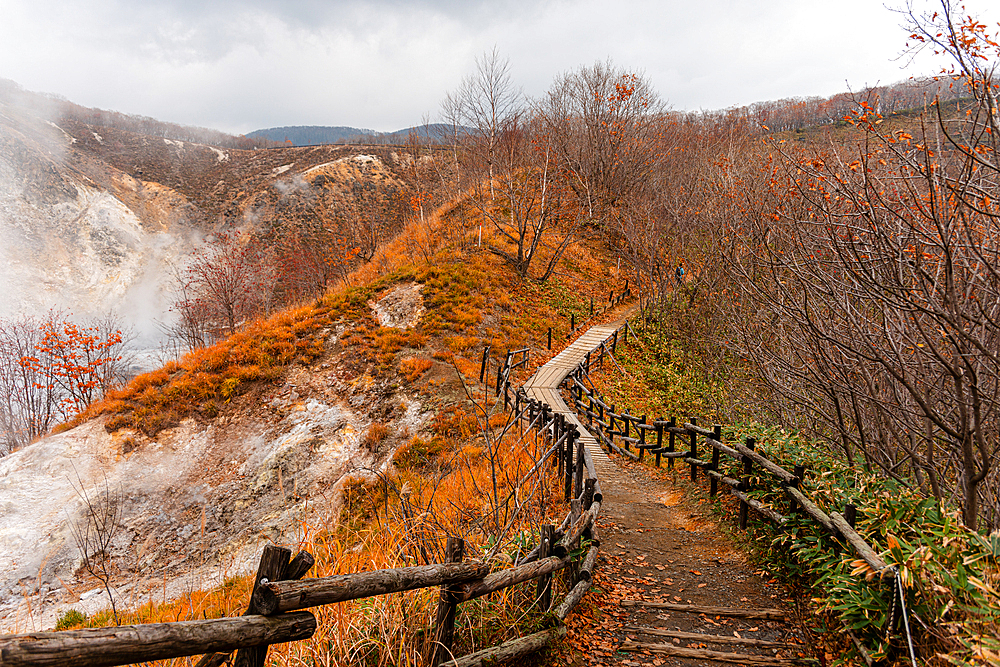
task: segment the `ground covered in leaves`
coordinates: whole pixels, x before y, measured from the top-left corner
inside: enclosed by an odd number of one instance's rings
[[[825,664],[828,657],[805,628],[794,599],[769,572],[751,564],[729,525],[720,525],[703,490],[687,481],[688,465],[679,464],[674,472],[615,459],[621,472],[617,479],[601,481],[606,493],[599,528],[601,555],[590,594],[568,620],[567,640],[551,655],[547,664],[594,665],[704,665],[706,658],[668,655],[656,650],[629,649],[631,644],[670,644],[676,647],[747,655],[748,664]],[[781,610],[786,619],[781,621],[626,604],[630,601],[750,610]],[[757,641],[748,645],[739,640]]]

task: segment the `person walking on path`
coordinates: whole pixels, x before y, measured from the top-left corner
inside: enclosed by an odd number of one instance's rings
[[[682,263],[677,265],[676,274],[677,284],[680,285],[682,284],[684,280],[685,270]]]

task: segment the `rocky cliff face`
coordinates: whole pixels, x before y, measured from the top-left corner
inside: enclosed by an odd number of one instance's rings
[[[149,600],[178,597],[189,591],[211,587],[253,568],[263,545],[273,543],[295,545],[305,537],[304,530],[334,523],[339,516],[339,489],[347,475],[368,478],[385,470],[397,446],[426,429],[433,413],[422,395],[400,390],[391,377],[378,379],[359,371],[355,349],[341,340],[343,328],[323,329],[324,354],[312,364],[295,366],[277,383],[263,383],[229,403],[217,418],[188,419],[150,439],[126,428],[109,434],[104,417],[45,438],[0,459],[0,632],[21,632],[53,627],[59,613],[71,608],[89,614],[108,607],[108,597],[99,581],[87,572],[73,531],[85,526],[88,508],[114,502],[120,515],[107,554],[114,598],[121,608],[134,609]],[[371,304],[376,318],[392,309],[398,327],[413,326],[425,310],[419,288],[410,285],[392,289],[380,302]],[[438,386],[436,392],[459,391],[460,382],[452,376],[453,387]],[[374,423],[386,430],[378,437],[368,436]]]
[[[0,632],[53,626],[56,612],[69,606],[89,612],[108,605],[95,580],[84,572],[71,530],[86,513],[85,497],[100,504],[109,489],[121,505],[122,523],[111,547],[117,598],[127,604],[210,585],[251,565],[262,542],[277,540],[294,543],[301,524],[335,512],[335,485],[351,469],[366,474],[384,464],[397,442],[391,437],[375,449],[363,442],[374,415],[402,437],[418,432],[425,418],[420,404],[365,377],[357,378],[341,363],[337,331],[329,330],[324,360],[241,397],[210,423],[188,420],[138,446],[127,432],[107,433],[101,419],[49,437],[0,459],[0,613]],[[401,220],[398,202],[406,201],[405,160],[384,149],[327,146],[257,150],[224,148],[138,133],[59,115],[59,103],[15,94],[0,85],[0,318],[61,308],[82,318],[116,311],[145,336],[156,337],[156,322],[169,316],[171,274],[211,233],[237,227],[258,233],[265,241],[278,225],[303,221],[334,225],[366,217],[369,228],[388,235]]]
[[[372,201],[401,201],[405,187],[389,153],[359,155],[358,147],[328,146],[250,150],[229,149],[141,134],[60,115],[58,102],[40,103],[38,97],[4,95],[0,89],[0,317],[44,312],[56,306],[83,317],[116,310],[143,334],[155,335],[154,321],[169,316],[169,277],[206,235],[221,229],[240,227],[267,234],[273,225],[317,217],[316,204],[323,205],[335,224],[347,224],[351,213],[372,209]],[[399,222],[400,208],[387,205],[377,209],[384,232]]]

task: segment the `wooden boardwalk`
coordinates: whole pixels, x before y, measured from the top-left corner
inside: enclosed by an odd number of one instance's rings
[[[745,555],[726,540],[718,538],[718,527],[708,508],[688,499],[675,481],[643,465],[623,465],[611,459],[564,400],[559,388],[565,378],[592,352],[615,334],[625,320],[592,327],[543,366],[523,386],[527,397],[542,401],[578,428],[580,438],[589,452],[603,494],[600,529],[607,542],[601,546],[602,560],[597,604],[616,613],[575,618],[568,623],[567,645],[587,656],[591,664],[603,667],[703,667],[707,664],[729,664],[779,667],[816,664],[804,655],[809,649],[785,619],[792,615],[789,607],[774,608],[783,589],[773,586],[749,565]]]
[[[536,371],[535,375],[528,379],[523,387],[528,397],[548,404],[554,412],[563,414],[567,422],[577,425],[581,440],[589,452],[599,479],[604,480],[611,479],[619,474],[619,468],[612,463],[598,442],[589,432],[571,408],[565,404],[559,389],[562,382],[590,352],[612,337],[614,333],[624,322],[624,318],[616,322],[592,327],[561,352]]]

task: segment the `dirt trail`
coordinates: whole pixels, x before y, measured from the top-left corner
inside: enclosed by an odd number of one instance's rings
[[[579,664],[684,665],[722,664],[704,656],[690,657],[666,655],[667,647],[649,651],[622,650],[635,643],[747,655],[747,661],[735,660],[729,664],[754,664],[750,655],[773,664],[811,654],[793,622],[641,606],[622,606],[622,601],[636,600],[646,602],[746,610],[780,610],[789,621],[795,619],[795,609],[779,584],[751,566],[741,548],[719,528],[707,502],[698,502],[689,485],[681,479],[687,474],[687,465],[671,473],[613,459],[619,473],[604,481],[605,498],[599,522],[602,554],[589,614],[580,614],[571,627],[569,646],[591,653]],[[736,643],[739,638],[793,645],[789,647]],[[705,637],[686,637],[682,633],[694,633]]]
[[[778,583],[750,565],[743,550],[719,528],[706,500],[697,498],[698,488],[686,481],[690,466],[679,462],[674,472],[607,456],[588,433],[583,438],[594,457],[604,496],[599,525],[601,556],[593,587],[578,612],[570,616],[567,640],[552,664],[647,665],[690,666],[712,664],[796,665],[812,654],[795,622],[795,608]],[[524,386],[530,394],[547,401],[555,411],[571,414],[555,388],[575,364],[622,323],[595,327],[538,371]],[[682,610],[681,606],[723,608],[707,613],[705,609]],[[746,617],[746,613],[770,610],[764,617]]]

